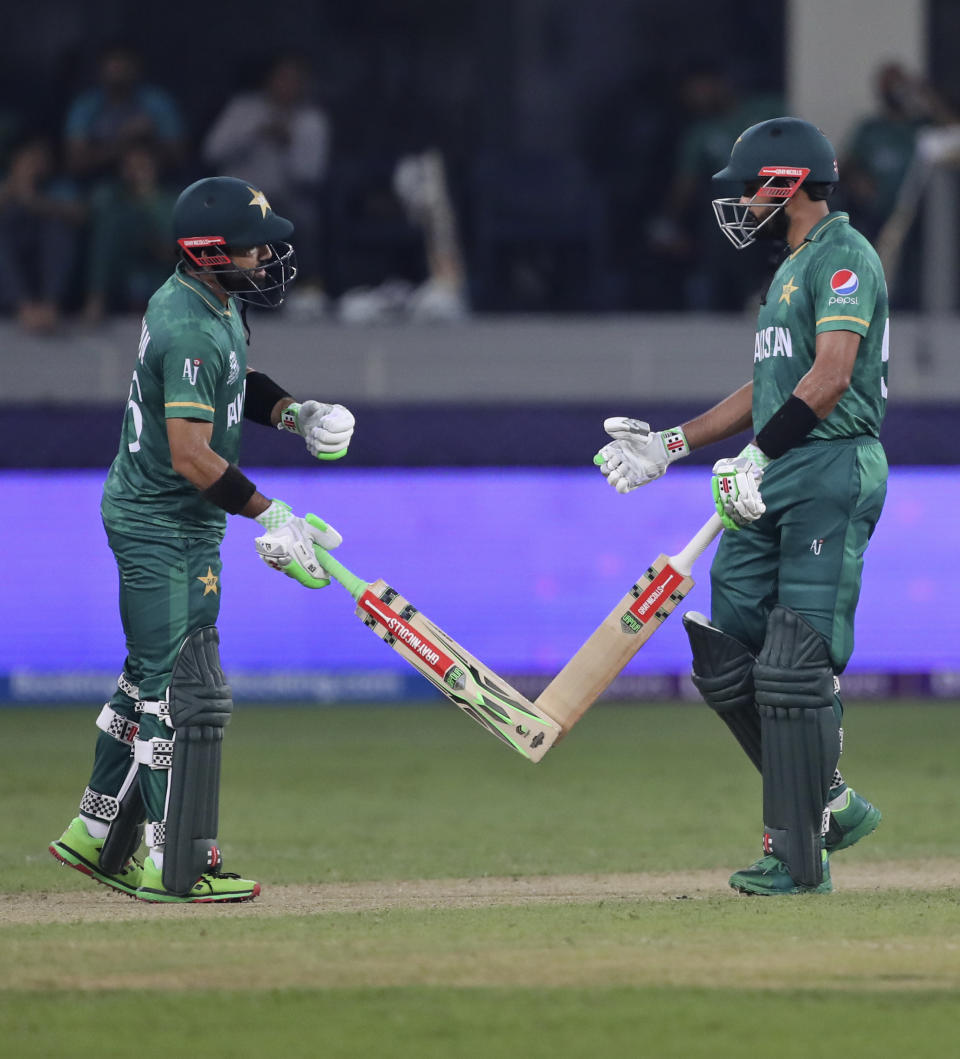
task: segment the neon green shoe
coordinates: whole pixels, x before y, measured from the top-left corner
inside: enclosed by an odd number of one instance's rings
[[[136,895],[141,882],[142,867],[133,857],[117,874],[110,874],[101,869],[99,859],[104,840],[90,836],[82,817],[75,817],[59,839],[50,844],[49,851],[62,865],[70,866],[92,878],[97,882],[131,896]]]
[[[771,854],[764,856],[748,868],[735,873],[730,877],[729,884],[732,888],[742,893],[766,896],[812,893],[830,893],[832,889],[828,855],[825,849],[821,851],[823,867],[823,878],[821,883],[815,887],[802,885],[795,882],[783,861]]]
[[[252,899],[259,895],[261,888],[258,882],[242,878],[232,873],[205,873],[199,877],[189,893],[184,895],[175,894],[165,889],[162,880],[162,870],[155,865],[151,857],[147,857],[144,863],[140,886],[135,895],[139,900],[155,903],[187,903],[240,902]]]
[[[832,853],[848,848],[875,830],[882,819],[881,811],[875,807],[851,788],[847,788],[836,807],[830,802],[830,824],[825,841],[827,852]]]

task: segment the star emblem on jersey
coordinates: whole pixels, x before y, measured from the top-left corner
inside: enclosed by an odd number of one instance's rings
[[[212,572],[212,568],[208,565],[208,570],[206,576],[198,576],[196,579],[204,584],[204,590],[203,595],[205,596],[210,593],[218,594],[218,577]]]
[[[262,218],[265,218],[267,213],[270,209],[270,205],[263,192],[252,187],[247,186],[253,197],[247,205],[260,207],[262,213]]]
[[[782,292],[778,302],[778,304],[785,301],[789,306],[791,303],[791,295],[800,288],[794,284],[794,276],[791,276],[787,283],[782,285]]]

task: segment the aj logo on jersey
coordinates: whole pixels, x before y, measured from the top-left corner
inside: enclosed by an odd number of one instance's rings
[[[202,363],[202,360],[185,358],[182,378],[188,380],[192,386],[196,386],[199,367]]]
[[[833,293],[827,304],[858,304],[859,300],[855,295],[859,287],[859,279],[856,273],[848,269],[840,269],[834,272],[830,280],[830,286]]]

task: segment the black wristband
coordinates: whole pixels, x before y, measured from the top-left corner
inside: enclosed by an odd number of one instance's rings
[[[231,514],[239,514],[256,491],[256,486],[240,470],[236,465],[231,463],[219,478],[201,493],[207,500]]]
[[[278,400],[292,396],[264,373],[257,371],[249,371],[246,377],[246,389],[244,403],[244,418],[263,425],[272,426],[271,414]]]
[[[816,414],[804,400],[792,394],[773,415],[755,437],[757,445],[770,459],[775,459],[802,442],[819,421]]]

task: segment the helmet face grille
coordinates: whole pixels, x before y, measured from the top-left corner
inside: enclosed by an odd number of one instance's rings
[[[756,177],[765,180],[748,201],[742,203],[740,198],[721,198],[713,200],[713,209],[720,228],[737,249],[742,249],[754,242],[757,236],[788,203],[811,171],[805,167],[781,166],[761,166]],[[755,206],[763,206],[767,211],[760,220],[750,209]],[[760,193],[767,198],[780,199],[779,203],[758,202]]]
[[[178,240],[190,260],[191,267],[199,266],[203,274],[216,277],[224,291],[242,303],[262,308],[279,308],[284,302],[287,292],[297,276],[296,254],[290,243],[282,242],[267,244],[272,256],[264,263],[254,268],[244,269],[235,264],[231,258],[224,253],[209,257],[196,257],[184,243],[208,245],[208,239],[193,240]],[[256,277],[255,272],[264,272],[262,280]],[[222,245],[222,240],[213,240],[214,244]]]
[[[244,276],[250,284],[250,290],[233,290],[231,295],[243,303],[264,308],[278,308],[283,304],[288,290],[295,280],[297,273],[296,254],[290,242],[269,244],[272,256],[263,267],[265,275],[264,281],[258,281],[250,274]],[[234,268],[236,272],[242,274],[254,271]]]

